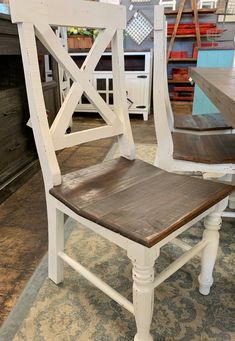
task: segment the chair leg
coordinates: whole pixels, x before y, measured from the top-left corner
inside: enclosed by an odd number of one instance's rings
[[[153,341],[153,338],[150,333],[150,328],[152,319],[154,302],[154,289],[153,285],[154,275],[154,270],[153,265],[147,266],[139,266],[136,264],[134,264],[133,269],[133,281],[134,279],[133,288],[133,297],[134,311],[137,329],[137,333],[133,341]]]
[[[148,112],[144,112],[143,115],[143,117],[144,121],[148,121]]]
[[[153,338],[150,333],[150,328],[152,319],[154,302],[154,265],[155,261],[159,254],[159,250],[155,248],[156,249],[149,249],[142,246],[128,250],[128,257],[132,260],[133,268],[133,300],[135,321],[136,321],[137,332],[135,336],[134,341],[153,341]]]
[[[48,237],[49,241],[48,260],[48,274],[49,278],[57,284],[61,283],[63,280],[64,274],[64,264],[62,260],[58,256],[58,252],[64,250],[64,214],[60,211],[53,205],[48,203],[47,207],[48,217]]]
[[[235,209],[235,196],[234,191],[231,195],[230,193],[229,200],[229,208],[231,209]],[[233,173],[231,181],[234,186],[235,184],[235,176]]]
[[[222,219],[221,218],[222,213],[226,207],[228,202],[228,198],[226,198],[215,206],[215,210],[210,214],[206,217],[204,222],[205,230],[203,234],[203,239],[207,241],[207,245],[205,247],[202,252],[201,259],[201,272],[198,278],[199,282],[199,292],[203,295],[207,295],[210,293],[210,289],[213,283],[213,276],[212,276],[217,254],[219,243],[219,230],[221,226]]]

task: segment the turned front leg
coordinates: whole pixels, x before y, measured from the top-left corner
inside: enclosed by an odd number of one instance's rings
[[[215,206],[215,210],[205,218],[204,222],[205,230],[203,234],[203,238],[207,243],[205,247],[202,252],[201,259],[201,272],[198,278],[199,282],[199,289],[200,293],[204,295],[208,295],[211,287],[213,283],[213,276],[212,276],[217,254],[219,243],[219,230],[221,227],[222,220],[221,217],[223,210],[227,207],[228,197]]]
[[[133,341],[152,341],[153,339],[150,333],[150,328],[152,319],[154,302],[154,288],[153,284],[154,278],[154,264],[147,266],[140,266],[134,263],[133,266],[133,296],[134,312],[136,323],[137,329],[137,333]]]
[[[159,254],[159,250],[155,247],[149,248],[143,246],[135,243],[133,243],[128,250],[128,256],[131,260],[133,265],[133,301],[135,321],[136,321],[137,332],[135,336],[134,341],[153,341],[153,338],[150,333],[150,328],[152,319],[154,302],[154,267],[155,261]]]

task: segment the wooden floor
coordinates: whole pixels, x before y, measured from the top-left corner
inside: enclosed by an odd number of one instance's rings
[[[39,172],[0,206],[0,313],[0,325],[4,322],[26,284],[29,279],[47,250],[47,233],[46,210],[43,185],[41,173]],[[64,173],[89,166],[102,161],[116,139],[111,138],[82,145],[78,147],[62,151],[59,155],[59,160],[62,165],[62,172]],[[137,116],[131,120],[135,142],[138,143],[156,143],[155,134],[152,115],[147,123],[143,121],[142,116]],[[81,130],[102,125],[102,119],[91,117],[88,118],[83,116],[75,118],[74,128]]]

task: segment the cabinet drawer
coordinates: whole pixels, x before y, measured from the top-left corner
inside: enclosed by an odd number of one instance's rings
[[[7,178],[11,176],[18,171],[31,160],[35,159],[36,151],[29,151],[28,145],[29,143],[28,139],[21,136],[18,136],[6,141],[6,142],[3,146],[1,143],[0,152],[1,157],[0,162],[0,184],[7,180]]]
[[[28,138],[18,133],[11,135],[11,138],[5,139],[0,145],[0,154],[1,156],[0,163],[6,158],[2,156],[5,155],[7,156],[7,153],[9,153],[9,159],[13,158],[12,157],[12,155],[16,152],[17,154],[17,150],[21,150],[22,146],[26,147],[28,142]]]
[[[16,87],[18,88],[13,88],[5,90],[0,90],[0,120],[7,120],[12,117],[13,118],[18,120],[23,119],[27,122],[28,116],[29,118],[29,113],[26,94],[25,89],[21,87]]]
[[[11,112],[4,113],[0,118],[0,140],[1,144],[5,139],[9,139],[13,136],[18,133],[23,134],[25,134],[26,128],[26,122],[23,121],[21,116],[19,112],[15,111],[11,111]]]
[[[13,135],[18,132],[25,134],[26,124],[29,117],[29,114],[26,94],[24,88],[14,88],[6,90],[0,90],[0,142],[4,139]]]
[[[16,110],[20,111],[21,109],[26,107],[27,109],[27,97],[25,89],[22,87],[14,87],[16,88],[2,89],[0,87],[0,104],[1,102],[0,109],[0,115],[10,110]]]

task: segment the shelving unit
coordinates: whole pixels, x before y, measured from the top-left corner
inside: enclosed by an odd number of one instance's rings
[[[215,7],[214,9],[208,8],[209,9],[206,8],[202,9],[198,9],[198,14],[212,14],[216,12],[216,11]],[[168,16],[176,16],[178,14],[178,10],[172,11],[174,10],[165,10],[165,15]],[[193,14],[193,10],[191,9],[184,9],[182,13],[182,14],[187,15],[191,15]]]
[[[168,79],[168,83],[173,84],[186,84],[186,83],[190,84],[190,81],[186,80],[179,80],[181,81],[178,80]]]
[[[197,60],[197,58],[170,58],[168,62],[196,62]]]
[[[196,38],[196,34],[189,34],[185,35],[177,35],[174,37],[179,39],[182,38]],[[206,39],[207,35],[205,34],[201,34],[200,37],[205,37]],[[167,35],[167,38],[171,38],[171,35]],[[218,36],[219,38],[220,34],[214,36]]]
[[[210,8],[196,9],[196,1],[192,0],[191,3],[192,8],[185,8],[185,0],[180,0],[179,6],[177,10],[173,10],[165,9],[165,15],[168,17],[176,17],[172,34],[168,34],[166,38],[171,39],[168,46],[168,71],[174,68],[187,68],[197,63],[197,59],[193,54],[193,50],[191,56],[178,58],[172,57],[171,58],[171,54],[176,38],[178,42],[182,39],[189,41],[193,39],[197,42],[197,46],[200,47],[201,45],[201,38],[203,39],[207,37],[207,34],[200,34],[199,18],[206,15],[211,15],[216,14],[216,8]],[[181,20],[183,16],[192,16],[193,19],[192,22],[195,26],[195,34],[176,34]],[[170,93],[174,90],[174,84],[177,88],[177,84],[179,87],[181,83],[183,86],[194,87],[188,80],[184,79],[181,80],[177,79],[173,79],[169,77],[168,81]],[[183,103],[185,101],[178,101]]]

